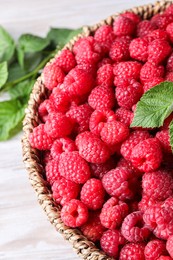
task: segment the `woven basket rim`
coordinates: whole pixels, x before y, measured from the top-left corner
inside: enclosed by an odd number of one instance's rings
[[[107,256],[106,254],[96,247],[94,243],[90,241],[85,237],[82,234],[78,229],[73,229],[68,227],[64,225],[60,217],[60,211],[61,207],[55,203],[52,197],[51,191],[49,189],[46,181],[43,176],[44,169],[41,163],[39,152],[35,149],[31,148],[28,139],[29,134],[31,133],[34,127],[38,125],[39,121],[38,116],[38,107],[41,102],[45,99],[47,95],[47,91],[43,83],[44,79],[42,74],[36,81],[29,99],[28,106],[25,112],[25,117],[23,123],[23,130],[24,134],[22,138],[23,161],[28,172],[31,185],[32,185],[37,195],[38,200],[40,204],[45,212],[49,220],[55,227],[57,231],[63,235],[65,239],[69,241],[77,252],[83,259],[98,260],[108,260],[113,258]],[[141,16],[145,19],[149,18],[155,14],[159,13],[165,10],[169,5],[173,3],[173,0],[163,0],[157,2],[153,4],[149,4],[132,8],[121,12],[122,14],[126,11],[131,11]],[[63,49],[69,49],[71,50],[74,44],[79,38],[87,36],[91,34],[100,26],[106,24],[112,24],[112,23],[116,16],[121,13],[117,13],[98,23],[93,26],[89,26],[83,27],[83,32],[74,37]],[[62,52],[60,50],[54,58],[50,60],[47,64],[52,63],[57,56]]]

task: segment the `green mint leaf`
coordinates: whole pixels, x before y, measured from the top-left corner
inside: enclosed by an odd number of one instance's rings
[[[170,141],[172,151],[173,153],[173,120],[172,120],[169,126],[169,129]]]
[[[53,43],[54,47],[58,46],[62,48],[65,44],[69,42],[69,40],[70,40],[76,35],[82,32],[82,28],[77,29],[73,30],[75,29],[59,28],[51,28],[47,35],[47,39],[48,39]]]
[[[1,26],[0,27],[0,62],[4,61],[8,61],[13,57],[15,49],[15,43],[13,39],[5,29]]]
[[[22,68],[21,67],[18,63],[13,63],[11,64],[10,64],[8,72],[8,82],[10,82],[22,77],[26,74],[25,70]]]
[[[9,93],[11,97],[11,98],[15,99],[16,98],[22,99],[24,97],[28,98],[30,94],[32,89],[35,82],[34,80],[26,80],[24,81],[23,81],[17,84],[11,88],[9,89]]]
[[[28,72],[32,71],[40,64],[43,59],[43,57],[42,52],[39,52],[35,53],[26,53],[25,56],[24,62],[25,66],[25,70]]]
[[[171,82],[165,81],[156,86],[145,93],[141,98],[137,105],[133,121],[131,125],[131,127],[149,127],[158,127],[162,126],[165,119],[170,115],[173,110],[173,82]]]
[[[8,76],[8,71],[7,62],[5,61],[1,63],[0,64],[0,88],[6,83]]]
[[[23,119],[24,115],[24,109],[25,111],[26,104],[24,104],[17,99],[12,99],[12,100],[0,102],[0,141],[6,140],[16,133],[20,128],[21,130],[21,123]]]

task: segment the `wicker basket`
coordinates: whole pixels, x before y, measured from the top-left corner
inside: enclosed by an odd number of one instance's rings
[[[51,191],[49,190],[48,185],[43,176],[44,170],[43,165],[42,167],[39,152],[35,149],[31,148],[28,140],[28,136],[32,131],[34,127],[38,125],[39,121],[38,116],[38,107],[41,102],[45,99],[47,95],[47,91],[44,86],[42,79],[42,77],[39,77],[34,86],[26,111],[26,115],[23,123],[23,127],[24,135],[22,139],[23,153],[23,160],[27,169],[29,173],[29,178],[31,183],[37,195],[40,204],[44,210],[50,222],[55,226],[56,230],[62,234],[66,240],[67,240],[72,244],[78,255],[80,255],[83,259],[102,260],[106,260],[112,259],[104,254],[101,250],[96,247],[94,243],[93,243],[83,236],[79,230],[70,228],[64,225],[60,217],[60,213],[61,207],[57,205],[54,201],[52,197]],[[161,1],[154,4],[150,4],[133,8],[133,9],[128,10],[140,15],[143,19],[147,19],[160,12],[164,11],[173,1]],[[93,26],[83,28],[83,33],[79,35],[70,41],[64,48],[71,49],[76,40],[83,36],[87,36],[91,34],[100,26],[106,24],[112,24],[113,20],[118,14],[118,13],[112,16],[111,16],[97,24]],[[53,59],[49,62],[51,62],[55,59]]]

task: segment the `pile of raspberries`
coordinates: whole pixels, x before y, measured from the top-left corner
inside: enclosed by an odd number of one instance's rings
[[[134,116],[137,103],[145,92],[163,81],[173,81],[173,4],[162,14],[157,14],[149,20],[143,20],[137,15],[131,12],[126,12],[115,18],[113,25],[102,25],[93,34],[75,41],[72,51],[64,49],[56,59],[44,68],[42,78],[49,93],[48,98],[39,105],[38,112],[40,120],[40,124],[34,128],[29,137],[30,144],[34,148],[41,150],[42,161],[45,167],[45,177],[50,186],[54,200],[62,206],[61,217],[64,224],[70,227],[80,229],[82,233],[104,251],[107,255],[119,260],[166,260],[173,259],[173,155],[171,150],[168,126],[173,117],[173,113],[168,117],[161,128],[155,129],[129,128]]]

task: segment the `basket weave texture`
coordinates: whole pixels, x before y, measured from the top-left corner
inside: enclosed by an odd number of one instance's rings
[[[37,80],[35,84],[27,106],[25,118],[23,122],[23,127],[24,135],[22,139],[23,155],[23,160],[28,171],[29,175],[29,180],[35,191],[39,202],[46,214],[50,222],[55,226],[56,230],[62,234],[65,239],[69,241],[77,252],[83,259],[98,260],[106,260],[113,259],[106,255],[99,249],[90,241],[85,237],[82,234],[78,229],[73,229],[68,227],[64,225],[60,217],[60,213],[61,207],[55,203],[52,197],[52,194],[44,177],[44,169],[41,163],[39,151],[31,147],[28,138],[29,134],[32,132],[33,128],[39,124],[38,109],[39,104],[47,97],[47,91],[43,83],[43,78],[42,74]],[[123,11],[122,13],[126,11],[131,11],[139,15],[144,19],[149,19],[155,14],[159,13],[165,10],[173,1],[161,1],[154,4],[150,4],[133,8],[132,9]],[[93,26],[89,27],[84,27],[83,32],[72,39],[64,48],[71,50],[74,44],[79,38],[90,35],[99,27],[102,25],[108,24],[111,25],[116,17],[120,13],[115,13],[117,14],[111,16],[97,24]],[[49,63],[53,62],[53,58]],[[59,52],[56,57],[61,53]]]

